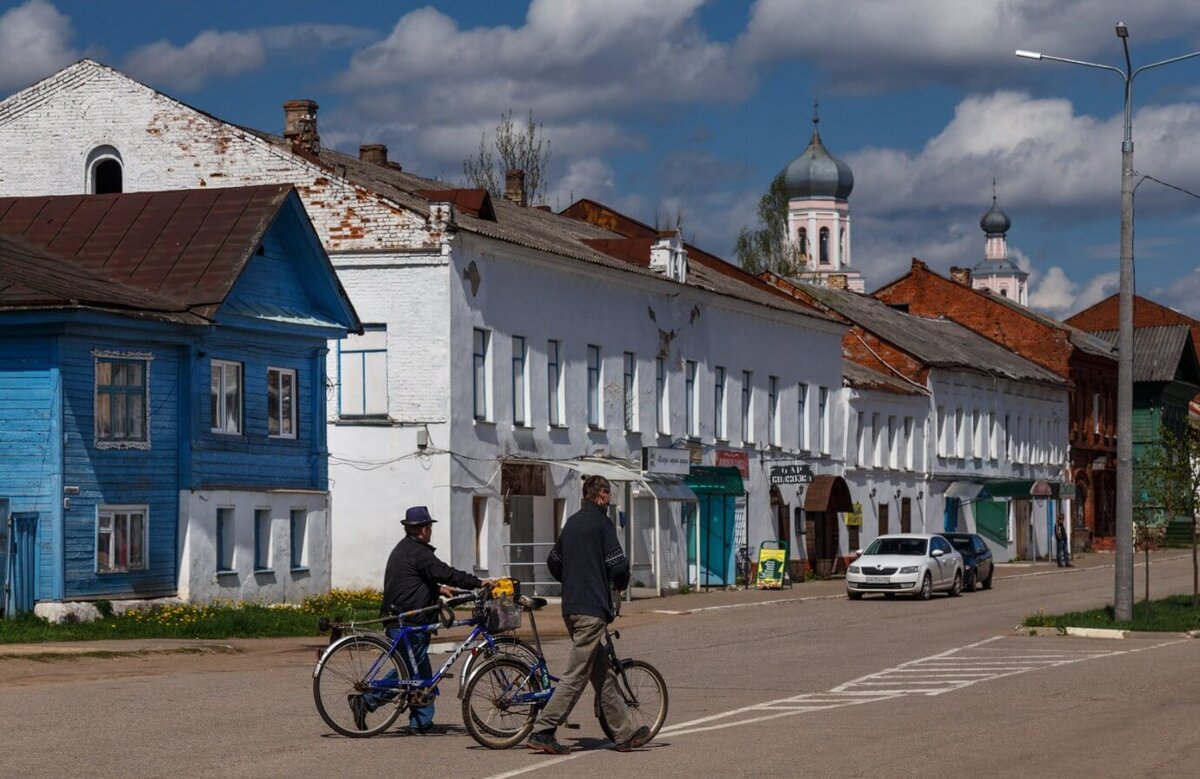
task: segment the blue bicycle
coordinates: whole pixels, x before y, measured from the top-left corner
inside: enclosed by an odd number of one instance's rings
[[[438,693],[438,686],[460,656],[469,653],[462,674],[464,687],[473,676],[476,657],[510,657],[527,669],[538,661],[533,647],[513,636],[492,635],[519,627],[521,612],[545,605],[544,599],[523,597],[515,593],[510,597],[492,598],[489,588],[463,594],[430,607],[379,620],[332,626],[336,632],[350,631],[333,641],[321,654],[313,673],[313,690],[316,707],[323,720],[338,733],[350,737],[370,737],[386,731],[407,707],[428,704]],[[401,657],[413,658],[411,635],[467,625],[473,629],[430,679],[411,678]],[[357,632],[359,626],[379,621],[394,628],[391,639],[382,634]],[[457,619],[453,607],[474,602],[474,608],[469,619]],[[434,611],[441,618],[426,624],[405,624],[411,620],[427,618]]]

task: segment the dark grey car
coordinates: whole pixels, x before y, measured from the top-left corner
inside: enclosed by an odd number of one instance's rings
[[[991,589],[994,571],[992,551],[979,535],[966,533],[941,533],[961,555],[964,563],[964,575],[963,590],[973,592],[979,584],[985,589]]]

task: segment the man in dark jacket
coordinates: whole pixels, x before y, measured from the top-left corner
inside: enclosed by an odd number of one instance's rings
[[[547,561],[550,572],[562,585],[562,614],[572,641],[572,648],[553,695],[538,717],[527,744],[529,748],[552,754],[568,754],[570,749],[555,740],[556,729],[570,713],[588,680],[599,697],[605,718],[616,735],[618,751],[629,751],[649,741],[650,733],[647,727],[634,728],[623,699],[616,688],[615,674],[604,656],[602,643],[607,625],[615,616],[611,595],[613,586],[619,591],[628,585],[630,574],[629,564],[619,544],[615,529],[606,512],[610,499],[610,483],[602,477],[590,476],[583,483],[583,508],[568,519]]]
[[[451,596],[455,588],[474,589],[491,582],[454,568],[438,559],[430,542],[434,520],[425,505],[408,508],[403,524],[406,535],[390,553],[385,572],[381,617],[436,605],[439,594]],[[405,666],[412,677],[431,678],[432,671],[428,656],[430,632],[409,633],[413,656],[402,653]],[[410,707],[410,732],[414,734],[430,733],[433,729],[434,704],[431,699],[428,705]],[[413,624],[427,624],[437,617],[436,613],[431,611],[408,621]],[[394,636],[396,629],[389,629],[389,636]]]

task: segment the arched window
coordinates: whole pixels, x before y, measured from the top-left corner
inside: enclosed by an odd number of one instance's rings
[[[803,227],[798,229],[797,242],[799,253],[803,256],[807,257],[808,253],[807,230]]]
[[[819,233],[819,261],[821,265],[828,265],[830,261],[829,254],[829,229],[825,227],[821,227]]]
[[[87,191],[90,194],[106,194],[123,192],[123,162],[119,151],[114,147],[107,145],[97,146],[88,156],[86,165]]]
[[[839,232],[839,252],[840,262],[842,266],[847,265],[846,229],[842,228]]]
[[[1008,288],[1005,286],[1001,286],[999,290],[999,294],[1004,297],[1008,298]]]

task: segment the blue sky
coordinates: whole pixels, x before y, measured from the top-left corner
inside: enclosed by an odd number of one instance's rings
[[[455,181],[461,178],[461,163],[506,108],[521,116],[532,108],[552,145],[549,204],[563,208],[574,198],[593,197],[649,222],[681,211],[686,235],[706,249],[729,257],[738,227],[754,223],[754,206],[771,177],[804,149],[811,131],[812,100],[820,98],[822,136],[828,148],[851,165],[857,181],[851,204],[854,262],[873,288],[901,274],[915,255],[941,270],[982,260],[984,239],[977,222],[990,203],[991,178],[995,175],[1001,204],[1013,219],[1009,252],[1031,272],[1031,302],[1063,316],[1116,291],[1122,91],[1112,73],[1014,58],[1016,47],[1113,64],[1123,63],[1113,23],[1129,24],[1135,65],[1200,49],[1200,3],[1088,0],[497,0],[445,2],[186,2],[30,0],[0,5],[0,93],[16,91],[84,55],[96,58],[190,104],[236,123],[278,132],[284,99],[316,98],[323,142],[353,153],[360,143],[384,142],[406,169]],[[1147,73],[1135,84],[1136,171],[1200,194],[1200,59]],[[1137,192],[1138,291],[1200,316],[1200,273],[1192,248],[1200,231],[1200,200],[1146,180]]]

